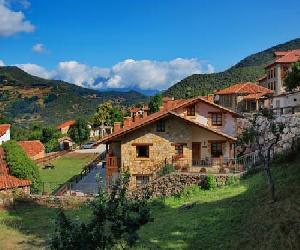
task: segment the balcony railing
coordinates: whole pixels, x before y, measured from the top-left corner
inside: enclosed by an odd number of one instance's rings
[[[192,162],[192,166],[195,167],[212,167],[216,166],[217,167],[229,167],[229,168],[234,166],[236,162],[234,158],[213,158],[205,157],[207,158],[197,159],[193,159]]]

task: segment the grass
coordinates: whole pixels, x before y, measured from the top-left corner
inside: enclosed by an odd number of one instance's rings
[[[262,172],[249,177],[238,184],[209,191],[204,191],[194,187],[187,190],[180,196],[154,200],[151,204],[154,221],[142,227],[139,232],[140,240],[134,249],[300,249],[300,187],[299,183],[300,175],[300,164],[299,160],[285,164],[277,164],[273,166],[273,174],[276,184],[276,191],[278,199],[276,203],[270,202],[270,197],[265,179]],[[53,230],[53,218],[55,217],[56,209],[37,206],[24,206],[14,210],[0,211],[0,249],[34,249],[44,247]],[[72,218],[77,217],[87,219],[91,211],[86,207],[79,210],[69,210],[68,213]],[[186,209],[180,208],[184,205],[188,205]]]
[[[39,169],[41,179],[44,184],[41,188],[43,191],[51,193],[56,189],[62,184],[66,182],[75,175],[79,174],[85,165],[90,161],[95,158],[94,154],[71,153],[63,156],[51,162],[55,167],[54,169],[45,169],[41,166]]]

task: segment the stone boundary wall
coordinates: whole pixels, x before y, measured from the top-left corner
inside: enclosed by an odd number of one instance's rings
[[[199,185],[207,178],[207,174],[195,173],[171,173],[171,174],[163,176],[159,178],[154,180],[147,184],[139,188],[134,190],[130,193],[130,197],[137,199],[151,198],[165,196],[170,196],[182,192],[186,187],[194,185]],[[211,175],[216,179],[218,186],[224,185],[228,179],[231,175],[227,174],[219,174],[215,175]],[[239,178],[242,175],[233,175]]]

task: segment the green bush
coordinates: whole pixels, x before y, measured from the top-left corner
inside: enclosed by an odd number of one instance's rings
[[[239,184],[239,178],[238,178],[234,176],[229,176],[229,178],[227,179],[225,184],[228,186],[230,186],[234,185]]]
[[[173,165],[172,164],[168,164],[166,165],[160,170],[159,175],[159,176],[163,176],[171,173],[175,171],[175,169]]]
[[[31,187],[33,191],[36,191],[40,182],[40,178],[38,168],[36,164],[29,158],[21,147],[22,146],[18,145],[16,141],[10,140],[12,141],[4,142],[3,146],[5,153],[5,158],[10,169],[10,173],[14,176],[18,178],[24,179],[28,179],[32,181],[32,185]]]
[[[208,175],[201,183],[201,188],[205,190],[211,190],[216,188],[217,186],[217,182],[214,176],[210,175]]]

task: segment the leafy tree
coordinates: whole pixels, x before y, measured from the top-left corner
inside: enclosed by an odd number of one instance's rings
[[[300,62],[297,62],[292,65],[292,71],[288,73],[285,79],[285,83],[287,90],[291,91],[292,90],[300,86]]]
[[[3,146],[5,153],[6,160],[8,164],[10,169],[10,173],[14,176],[24,179],[28,179],[32,181],[32,190],[37,190],[40,182],[40,178],[38,168],[36,164],[28,157],[22,148],[16,141],[12,140],[11,140],[4,143]]]
[[[92,119],[93,126],[98,126],[109,125],[113,126],[114,122],[122,122],[123,120],[123,114],[121,109],[116,107],[113,107],[113,105],[111,101],[108,101],[103,103],[98,106],[97,110]]]
[[[78,118],[80,119],[77,119],[74,125],[69,128],[68,134],[72,139],[74,141],[79,144],[81,144],[85,141],[89,139],[90,133],[90,129],[88,128],[88,124],[86,120],[82,118]]]
[[[100,192],[99,196],[92,203],[92,207],[93,215],[89,222],[76,222],[66,217],[62,210],[60,211],[57,219],[55,232],[52,238],[51,245],[53,249],[85,249],[89,250],[98,249],[112,249],[127,248],[133,246],[138,239],[138,235],[137,232],[140,227],[150,221],[150,210],[146,200],[137,200],[129,199],[126,193],[128,188],[129,178],[129,174],[124,173],[112,188],[111,192]]]
[[[161,94],[157,94],[152,97],[151,98],[149,104],[149,108],[151,113],[154,113],[159,111],[160,105],[161,107],[163,102],[162,97],[162,95]]]
[[[250,144],[257,150],[260,160],[263,164],[267,180],[273,201],[276,201],[275,190],[275,184],[271,174],[270,162],[271,160],[271,153],[274,147],[279,141],[282,133],[285,126],[281,121],[277,121],[273,116],[272,112],[268,111],[263,111],[262,113],[255,115],[251,121],[249,126],[242,134],[243,139],[242,139],[245,143]]]

